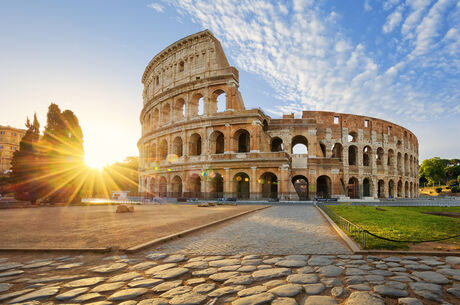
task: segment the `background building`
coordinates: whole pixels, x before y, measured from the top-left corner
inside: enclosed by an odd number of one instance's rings
[[[4,126],[0,125],[0,173],[2,174],[10,169],[14,151],[19,149],[19,144],[23,136],[25,135],[26,131],[25,129],[21,129],[15,128],[8,126]]]
[[[219,41],[207,30],[186,37],[174,43],[155,56],[148,65],[142,77],[144,106],[141,113],[142,136],[138,143],[140,152],[139,179],[140,190],[153,196],[168,197],[193,197],[206,198],[235,197],[243,199],[258,199],[274,197],[287,200],[339,197],[360,198],[386,198],[391,197],[410,198],[418,196],[418,141],[414,134],[406,129],[390,122],[366,116],[318,111],[304,111],[299,119],[292,114],[285,115],[280,119],[273,119],[260,109],[246,109],[239,91],[239,77],[237,69],[230,66]]]

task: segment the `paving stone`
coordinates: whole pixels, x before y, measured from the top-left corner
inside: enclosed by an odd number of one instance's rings
[[[346,294],[346,290],[342,287],[333,287],[331,290],[331,294],[333,297],[340,298],[345,296]]]
[[[150,288],[160,284],[164,282],[164,280],[160,279],[142,279],[140,280],[135,280],[129,283],[128,286],[131,288],[136,288],[141,287],[146,288]]]
[[[432,267],[429,266],[424,264],[415,264],[411,265],[406,265],[406,268],[412,270],[424,271],[428,271],[432,270]]]
[[[437,284],[445,284],[449,283],[449,280],[443,275],[439,273],[431,271],[426,271],[422,272],[413,272],[413,276],[414,275],[430,283]]]
[[[265,264],[274,264],[284,259],[280,257],[273,257],[275,258],[264,259],[263,262]]]
[[[334,260],[327,256],[312,256],[308,261],[308,265],[313,266],[321,266],[330,265],[332,264]]]
[[[224,256],[219,256],[221,255],[217,256],[215,255],[213,256],[206,256],[202,259],[205,261],[209,261],[207,262],[212,261],[221,260],[225,258]]]
[[[313,268],[309,266],[305,266],[307,267],[303,267],[296,270],[297,273],[313,273],[315,272]]]
[[[258,264],[257,269],[261,270],[264,269],[269,269],[273,267],[271,265],[267,265],[263,264],[264,265],[259,265]]]
[[[76,275],[60,275],[54,276],[28,280],[28,283],[34,284],[39,283],[50,283],[64,281],[79,279],[84,278],[87,276],[82,274],[78,274]]]
[[[66,270],[74,268],[80,267],[84,264],[80,262],[76,262],[78,263],[72,263],[68,264],[60,265],[56,267],[56,270]]]
[[[410,282],[413,280],[408,276],[401,276],[397,275],[397,276],[390,277],[389,279],[394,281],[405,282]]]
[[[270,289],[269,292],[281,297],[291,297],[295,296],[301,292],[302,290],[302,286],[297,284],[286,284]]]
[[[10,304],[14,303],[18,303],[36,300],[47,298],[55,295],[59,292],[60,288],[61,287],[49,287],[41,289],[19,296],[9,302]]]
[[[348,276],[363,275],[367,274],[367,272],[361,269],[355,268],[346,268],[345,273]]]
[[[403,305],[423,305],[423,303],[419,300],[415,298],[411,298],[407,297],[408,298],[399,298],[398,300],[398,304]]]
[[[390,272],[386,270],[370,270],[369,273],[370,274],[380,275],[385,277],[389,276],[393,276],[395,274],[392,272]]]
[[[303,285],[303,287],[307,295],[316,295],[321,294],[321,292],[325,290],[326,286],[322,283],[317,283],[315,284],[309,284]]]
[[[166,263],[168,264],[163,264],[155,266],[145,271],[145,274],[149,275],[157,272],[162,271],[173,268],[179,265],[176,263]]]
[[[207,293],[215,289],[216,285],[213,283],[203,283],[193,288],[193,292],[196,293],[206,294]]]
[[[109,256],[102,259],[103,261],[114,260],[125,259],[129,257],[126,255],[115,255],[113,256]]]
[[[216,268],[206,268],[208,269],[197,270],[192,272],[192,275],[195,276],[208,276],[214,274],[218,272],[218,269]]]
[[[428,299],[433,300],[439,299],[439,296],[442,295],[442,288],[440,285],[428,283],[418,282],[413,282],[409,283],[410,288],[414,291],[414,293],[420,296],[424,297]]]
[[[56,296],[56,299],[60,301],[65,301],[73,298],[79,295],[86,293],[89,289],[90,288],[84,287],[82,288],[78,288],[70,290],[64,293],[60,294]]]
[[[298,260],[283,260],[276,263],[275,262],[275,266],[282,267],[286,267],[290,268],[301,267],[306,266],[306,261]]]
[[[356,291],[357,292],[352,292],[350,296],[347,299],[344,304],[347,305],[384,305],[384,302],[382,298],[377,296],[378,295],[372,295],[368,292]]]
[[[371,289],[371,287],[367,284],[355,284],[353,285],[349,285],[348,288],[351,289],[357,290],[360,291],[370,291]]]
[[[71,301],[73,302],[82,303],[97,299],[103,297],[101,294],[94,292],[93,293],[83,294],[76,297]]]
[[[0,274],[0,278],[5,277],[10,277],[14,276],[21,275],[25,272],[21,270],[9,270],[1,273]]]
[[[153,299],[145,299],[140,301],[137,305],[167,305],[169,304],[168,300],[161,298],[157,298]],[[119,305],[121,305],[120,303]]]
[[[400,262],[401,260],[401,258],[393,256],[388,257],[384,258],[381,260],[388,262]]]
[[[88,269],[91,271],[97,273],[105,274],[110,273],[121,270],[128,266],[128,264],[124,263],[115,263],[111,264],[102,265],[92,268]]]
[[[0,293],[6,291],[10,289],[13,285],[9,283],[0,283]]]
[[[310,284],[317,283],[319,279],[317,275],[315,274],[292,274],[287,277],[287,281],[291,283],[302,284]]]
[[[271,305],[298,305],[297,301],[293,298],[283,297],[279,297],[272,301]]]
[[[192,290],[193,289],[189,286],[179,286],[169,290],[162,294],[160,296],[164,298],[172,298],[176,296],[191,292]]]
[[[24,269],[34,269],[44,267],[52,264],[54,262],[49,260],[47,261],[35,262],[35,263],[24,265],[21,267]]]
[[[181,280],[176,280],[174,281],[170,281],[162,283],[152,288],[152,291],[157,292],[163,292],[172,289],[181,285],[183,281]]]
[[[268,302],[272,301],[275,297],[272,293],[266,292],[258,294],[249,296],[241,298],[232,302],[232,305],[256,305],[265,304]]]
[[[228,279],[228,280],[224,282],[224,285],[247,285],[252,283],[253,281],[253,279],[251,275],[239,275],[241,276],[236,276]]]
[[[226,266],[218,268],[218,272],[222,272],[235,271],[241,267],[241,265],[234,265],[230,266]]]
[[[440,268],[442,269],[438,269],[437,271],[442,274],[454,277],[456,277],[460,278],[460,269],[444,268]]]
[[[359,284],[365,282],[365,278],[362,276],[349,276],[345,278],[345,283],[346,281],[347,285]]]
[[[460,298],[460,288],[448,288],[446,291],[451,294],[458,298]]]
[[[273,278],[285,276],[291,273],[291,270],[287,268],[272,268],[270,269],[258,270],[252,273],[253,278],[257,281],[270,279]]]
[[[12,263],[8,263],[0,264],[0,272],[16,268],[18,268],[22,267],[22,264],[11,262]]]
[[[252,272],[257,269],[256,266],[248,265],[244,266],[242,266],[237,269],[237,271],[242,272]]]
[[[231,278],[239,275],[239,273],[237,272],[219,272],[221,273],[216,273],[209,276],[210,279],[215,281],[222,282],[223,282]]]
[[[286,282],[282,280],[273,280],[263,283],[261,284],[266,287],[271,288],[285,284]]]
[[[25,289],[8,293],[6,294],[0,295],[0,301],[6,300],[11,298],[23,295],[31,292],[35,290],[33,289],[27,288],[29,289]]]
[[[187,285],[194,285],[204,283],[206,282],[206,279],[204,278],[192,278],[186,281]]]
[[[338,276],[343,273],[343,268],[334,266],[335,265],[330,265],[321,267],[317,270],[320,274],[321,276],[330,277],[334,277]]]
[[[186,293],[186,294],[175,296],[175,297],[171,299],[169,303],[172,305],[195,305],[203,303],[206,300],[206,296],[200,294],[192,293]]]
[[[244,260],[256,259],[260,259],[260,256],[258,255],[247,255],[242,258]]]
[[[385,285],[396,289],[400,289],[402,290],[407,289],[407,284],[401,282],[393,281],[387,281],[386,280]]]
[[[176,255],[171,255],[163,260],[164,263],[173,263],[182,262],[188,259],[187,258],[185,255],[181,254],[174,254]]]
[[[449,256],[445,258],[446,263],[453,265],[460,265],[460,257],[458,256]]]
[[[309,257],[308,255],[288,255],[284,257],[284,259],[289,260],[295,260],[306,261],[310,258]]]
[[[342,284],[340,280],[336,278],[321,278],[321,282],[327,287],[334,287],[341,286]]]
[[[78,280],[73,281],[65,284],[64,287],[72,288],[77,287],[82,287],[95,285],[101,282],[105,281],[106,278],[104,277],[89,277],[91,278],[86,278]]]
[[[132,272],[120,274],[110,278],[107,282],[113,282],[128,281],[141,276],[141,274],[137,272],[134,271]]]
[[[262,259],[243,259],[241,263],[241,265],[245,265],[248,266],[246,265],[256,266],[261,264],[262,263]]]
[[[216,289],[208,294],[209,297],[220,297],[224,295],[235,293],[243,289],[240,289],[236,286],[227,286],[225,287],[224,287]]]
[[[395,267],[387,269],[391,272],[406,272],[407,269],[402,267]]]
[[[136,298],[137,297],[142,295],[148,292],[148,289],[144,288],[127,288],[129,289],[124,289],[116,292],[110,296],[108,298],[109,301],[119,301]]]
[[[329,296],[308,296],[304,303],[304,305],[333,305],[338,304],[336,300],[333,298]]]
[[[92,292],[108,292],[116,290],[124,286],[126,284],[123,282],[115,282],[113,283],[108,283],[99,285],[95,287],[90,291]]]
[[[157,263],[156,262],[146,261],[144,262],[142,262],[130,267],[131,270],[143,270],[151,268],[157,265]]]
[[[383,276],[377,275],[367,275],[363,277],[367,280],[365,281],[367,281],[372,284],[383,284],[385,282],[385,278]]]
[[[189,272],[189,269],[180,267],[176,268],[174,268],[168,269],[154,273],[153,276],[154,278],[169,279],[175,278],[185,274]]]
[[[238,265],[240,264],[240,260],[238,259],[221,259],[223,260],[218,260],[210,261],[209,264],[210,267],[221,267],[234,265]]]
[[[394,297],[392,298],[399,297],[406,297],[408,296],[408,292],[404,290],[398,289],[384,285],[378,285],[374,287],[374,292],[379,294],[383,296]]]
[[[106,301],[99,301],[95,302],[87,303],[84,305],[112,305],[112,302]],[[135,305],[133,304],[125,304],[125,302],[118,304],[121,305]]]
[[[259,286],[255,286],[245,289],[242,290],[237,293],[239,297],[244,297],[248,296],[262,293],[267,291],[267,287],[262,285],[257,285]]]
[[[166,258],[169,255],[165,253],[151,253],[147,255],[146,258],[152,260],[156,261],[159,260]]]
[[[208,268],[208,263],[205,261],[193,261],[195,262],[190,262],[183,266],[186,268],[193,269],[204,269]]]

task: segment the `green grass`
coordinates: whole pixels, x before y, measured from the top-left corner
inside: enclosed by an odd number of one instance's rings
[[[422,212],[455,212],[460,213],[460,207],[378,207],[386,211],[377,210],[376,207],[364,206],[339,205],[335,206],[329,205],[328,208],[349,221],[377,235],[388,238],[398,240],[428,240],[442,238],[460,234],[460,218],[422,214]],[[370,236],[369,239],[369,248],[374,249],[396,249],[401,248],[408,249],[410,244],[386,241]],[[443,241],[443,243],[447,243],[460,245],[460,237]]]

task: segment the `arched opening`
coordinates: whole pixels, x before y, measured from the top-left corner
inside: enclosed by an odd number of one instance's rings
[[[408,176],[409,174],[409,161],[407,152],[404,156],[404,163],[405,175]]]
[[[149,191],[152,196],[153,196],[157,195],[155,194],[156,190],[155,178],[152,177],[150,181],[149,187]]]
[[[359,183],[357,178],[353,177],[351,177],[348,182],[348,197],[354,199],[359,198]]]
[[[174,102],[173,111],[173,116],[175,121],[183,120],[185,117],[185,103],[184,99],[180,98]]]
[[[370,162],[371,148],[369,146],[365,146],[363,150],[363,166],[370,166]]]
[[[197,116],[203,114],[204,110],[204,102],[203,95],[202,95],[198,93],[196,94],[194,94],[190,100],[189,103],[188,108],[190,118],[191,117]],[[201,107],[200,105],[201,102]]]
[[[159,152],[160,161],[161,160],[166,160],[168,155],[168,143],[164,138],[160,143]]]
[[[404,192],[404,196],[405,198],[409,198],[409,185],[407,181],[405,183]]]
[[[223,112],[226,110],[226,94],[224,90],[219,89],[215,91],[214,91],[211,96],[212,97],[211,102],[210,109],[210,113]]]
[[[402,145],[402,143],[399,139],[397,142],[397,145],[396,145],[398,149],[401,149]]]
[[[234,142],[236,143],[236,147],[233,149],[239,153],[249,152],[250,150],[250,135],[248,131],[244,129],[241,129],[234,133]]]
[[[224,153],[224,135],[222,132],[218,131],[214,131],[209,137],[210,151],[212,154],[220,154]]]
[[[197,156],[201,155],[202,149],[202,142],[201,137],[199,134],[195,133],[190,137],[189,148],[189,152],[191,156]]]
[[[291,144],[292,150],[292,154],[308,154],[308,142],[306,137],[299,135],[298,135],[293,138],[292,139]]]
[[[317,184],[316,197],[319,198],[330,198],[331,192],[331,180],[328,176],[324,175],[317,178]]]
[[[343,146],[339,143],[335,143],[332,150],[332,158],[339,158],[337,159],[342,160],[343,156],[342,158],[343,150]]]
[[[297,175],[292,178],[292,182],[297,193],[299,197],[299,200],[307,200],[309,196],[309,188],[308,179],[304,176],[301,175]]]
[[[192,174],[189,180],[190,188],[190,197],[195,198],[201,198],[201,179],[200,175],[196,174]]]
[[[325,159],[326,155],[326,145],[322,143],[320,143],[320,148],[322,153],[322,157],[324,157]]]
[[[388,186],[389,198],[393,198],[395,197],[394,188],[394,184],[393,180],[389,180]]]
[[[376,162],[377,166],[382,166],[383,164],[384,152],[383,148],[379,147],[377,150],[376,157]]]
[[[167,104],[163,105],[161,117],[162,121],[162,123],[168,123],[170,121],[171,109],[170,105],[169,103],[165,103]]]
[[[353,145],[350,145],[348,149],[348,159],[349,165],[357,165],[357,147]]]
[[[278,198],[278,180],[276,175],[270,172],[265,172],[267,173],[262,174],[258,182],[260,183],[261,187],[261,192],[262,198]]]
[[[154,129],[158,127],[159,117],[159,111],[160,110],[156,109],[153,111],[152,122],[152,129]]]
[[[379,180],[378,183],[378,198],[384,198],[385,196],[384,183],[385,185],[384,180]]]
[[[153,162],[157,161],[157,146],[156,144],[152,144],[152,145],[150,149],[150,163],[149,165]]]
[[[276,137],[272,139],[271,144],[271,151],[274,152],[278,152],[283,151],[283,142],[281,138],[277,137]]]
[[[167,181],[165,177],[161,177],[159,181],[159,197],[167,197]]]
[[[182,180],[180,176],[174,176],[171,182],[171,186],[170,195],[169,197],[176,197],[174,198],[182,197]]]
[[[402,198],[402,195],[403,187],[401,179],[399,182],[398,180],[397,189],[397,196],[398,198]]]
[[[201,97],[198,101],[198,115],[200,116],[205,114],[205,108],[204,97]]]
[[[223,192],[224,192],[223,188],[224,186],[223,181],[223,177],[218,173],[213,172],[209,174],[210,182],[210,197],[213,198],[222,198],[224,194]]]
[[[355,132],[350,132],[347,137],[348,142],[356,142],[357,140],[357,133]]]
[[[174,138],[173,142],[172,153],[177,157],[182,157],[183,153],[183,142],[181,137],[179,136],[178,136]]]
[[[267,120],[263,120],[263,125],[262,130],[265,132],[267,132],[269,127],[268,128],[268,124]]]
[[[398,153],[397,158],[397,166],[398,174],[401,175],[402,175],[402,155],[399,151]]]
[[[411,182],[410,181],[409,192],[409,198],[413,198],[414,191],[413,187],[413,183]]]
[[[391,149],[389,149],[388,152],[387,165],[389,166],[393,166],[394,164],[394,151]]]
[[[363,197],[370,197],[371,195],[371,184],[369,179],[368,178],[364,178],[366,179],[363,179]]]
[[[185,68],[185,64],[184,61],[180,61],[178,65],[178,72],[183,72]]]
[[[246,173],[240,172],[234,176],[234,180],[236,184],[236,192],[237,198],[242,199],[248,199],[250,195],[250,181],[249,177]]]

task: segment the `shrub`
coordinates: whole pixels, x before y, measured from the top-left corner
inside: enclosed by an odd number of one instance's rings
[[[447,188],[453,189],[451,188],[453,187],[458,186],[458,182],[454,179],[452,179],[448,181],[447,184]]]
[[[436,188],[435,189],[436,193],[438,193],[438,194],[442,192],[442,187],[438,187]]]
[[[458,186],[454,186],[451,188],[451,192],[454,193],[460,193],[460,187]]]

